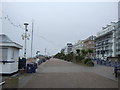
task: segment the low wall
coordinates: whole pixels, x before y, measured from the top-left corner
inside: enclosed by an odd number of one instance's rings
[[[110,61],[114,61],[112,62],[116,61],[116,62],[120,61],[120,59],[117,57],[108,57],[107,60]]]

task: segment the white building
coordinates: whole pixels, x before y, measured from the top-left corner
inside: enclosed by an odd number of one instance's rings
[[[64,53],[64,54],[68,54],[72,52],[73,47],[72,43],[67,43],[67,46],[62,49],[61,51],[65,52]]]
[[[116,22],[111,22],[111,25],[107,25],[107,26],[102,28],[103,30],[97,33],[97,36],[95,40],[96,46],[96,55],[99,59],[100,58],[115,57],[119,55],[120,55],[120,21]]]
[[[19,49],[23,48],[22,47],[22,46],[10,40],[6,35],[2,34],[0,36],[0,74],[10,75],[16,73],[18,70],[18,63],[19,53]]]
[[[78,42],[73,45],[73,48],[72,50],[75,54],[77,49],[78,49],[82,50],[83,48],[83,44],[84,40],[78,40]]]

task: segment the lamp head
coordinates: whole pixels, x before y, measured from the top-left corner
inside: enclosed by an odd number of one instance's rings
[[[27,25],[25,26],[29,25],[26,21],[24,24],[25,25]]]

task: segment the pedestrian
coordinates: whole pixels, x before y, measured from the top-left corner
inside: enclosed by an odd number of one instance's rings
[[[117,65],[114,65],[114,69],[113,74],[114,72],[116,79],[117,77]]]

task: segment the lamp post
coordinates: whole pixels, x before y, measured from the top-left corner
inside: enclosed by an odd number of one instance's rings
[[[36,54],[37,59],[40,54],[40,51],[37,51]]]
[[[46,54],[46,50],[47,50],[45,47],[45,58],[47,56]]]
[[[24,58],[26,58],[26,50],[27,38],[29,41],[29,36],[31,36],[27,33],[28,31],[27,27],[29,24],[28,23],[24,23],[25,27],[25,33],[23,33],[22,38],[24,41]]]

